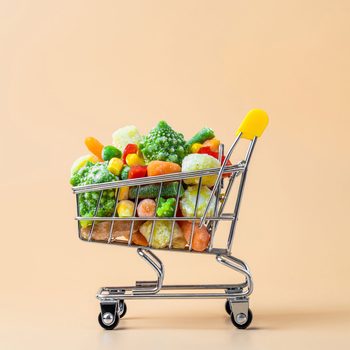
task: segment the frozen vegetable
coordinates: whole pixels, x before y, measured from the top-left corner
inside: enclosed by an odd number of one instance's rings
[[[210,168],[216,168],[220,167],[220,162],[213,157],[207,154],[202,154],[194,153],[186,156],[183,161],[182,166],[182,172],[187,172],[191,171],[202,170]],[[210,187],[214,185],[218,175],[209,175],[207,176],[203,176],[202,181],[202,185],[206,185]],[[196,178],[186,179],[183,181],[187,184],[199,184],[199,177],[194,177]]]
[[[122,159],[125,164],[126,164],[126,159],[129,154],[136,154],[138,151],[138,146],[135,144],[127,144],[124,149],[122,156]]]
[[[122,160],[118,158],[113,158],[109,161],[107,169],[112,173],[119,176],[122,168],[123,168],[123,164],[124,165]]]
[[[209,147],[212,152],[218,152],[219,150],[220,140],[216,139],[217,138],[213,138],[209,140],[207,140],[203,143],[203,147]]]
[[[127,186],[119,188],[118,200],[121,200],[128,199],[128,197],[129,187],[125,187]]]
[[[103,146],[96,138],[92,137],[87,137],[85,140],[85,144],[89,151],[97,157],[98,157],[101,162],[102,160],[102,154]]]
[[[189,186],[184,193],[184,194],[180,201],[180,208],[182,213],[184,217],[193,217],[194,215],[195,205],[197,196],[198,188],[198,184],[193,186]],[[211,192],[209,188],[205,186],[201,186],[199,193],[197,209],[196,213],[196,217],[201,217],[204,213],[206,207],[208,203]],[[211,200],[207,214],[208,216],[212,216],[214,212],[215,202],[215,194]]]
[[[132,236],[132,243],[134,243],[136,245],[144,246],[148,246],[148,243],[145,237],[138,231],[136,232],[134,232]]]
[[[207,229],[204,225],[200,228],[197,222],[194,226],[194,230],[192,242],[192,249],[195,251],[204,251],[208,246],[209,241],[210,239],[210,235]],[[188,244],[190,243],[190,239],[192,230],[192,222],[188,221],[180,221],[179,224],[183,232],[185,238]]]
[[[120,150],[115,147],[111,145],[106,145],[108,146],[104,146],[102,150],[102,157],[104,161],[108,161],[113,158],[121,158],[122,154],[122,153]]]
[[[150,184],[148,185],[140,186],[139,194],[139,198],[141,199],[148,198],[157,198],[159,193],[160,188],[160,184]],[[179,184],[178,182],[168,182],[163,184],[161,192],[161,196],[167,198],[172,197],[176,197],[177,195],[178,188]],[[129,191],[129,198],[131,199],[135,199],[136,197],[137,191],[137,187],[131,187]],[[180,193],[179,196],[181,197],[183,195],[184,191],[183,187],[181,184],[179,189]]]
[[[92,234],[92,239],[96,241],[108,241],[110,232],[111,225],[111,221],[95,221],[94,228]],[[129,237],[132,221],[119,220],[118,221],[114,221],[113,225],[112,234],[112,242],[118,239],[123,238],[127,238]],[[87,227],[81,227],[81,239],[88,240],[90,232],[91,226]],[[135,221],[132,229],[135,235],[141,225],[140,221]]]
[[[187,140],[186,147],[187,149],[191,149],[191,146],[196,143],[200,143],[201,144],[207,140],[215,137],[214,131],[210,128],[204,128],[197,132],[188,142]]]
[[[87,162],[96,163],[99,161],[99,158],[94,155],[90,154],[82,156],[80,158],[76,159],[72,165],[71,170],[71,176],[87,164]]]
[[[153,237],[152,241],[151,246],[155,248],[164,248],[168,246],[170,241],[171,234],[173,223],[170,221],[156,221],[154,224],[154,228]],[[186,240],[183,235],[182,231],[179,225],[176,222],[174,225],[174,231],[172,243],[172,248],[184,248],[186,245]],[[152,221],[148,221],[140,226],[140,231],[145,238],[149,241],[152,228]]]
[[[145,164],[144,159],[137,154],[135,153],[131,153],[127,155],[125,159],[126,164],[131,167],[134,166],[140,165],[144,166]]]
[[[126,165],[125,165],[121,171],[120,175],[121,179],[121,180],[125,180],[128,179],[129,171],[130,171],[130,167]]]
[[[128,178],[131,179],[146,177],[147,175],[147,166],[137,165],[135,166],[131,166],[128,174]]]
[[[84,185],[107,182],[118,180],[118,177],[107,170],[107,162],[93,164],[93,163],[87,161],[87,164],[72,176],[70,181],[73,186],[77,186]],[[95,191],[78,194],[79,202],[79,212],[81,217],[90,217],[95,216],[96,209],[101,191]],[[103,217],[111,216],[113,214],[115,203],[115,189],[103,191],[100,201],[96,216]],[[91,225],[91,221],[80,221],[82,228]]]
[[[156,127],[150,131],[148,135],[143,138],[139,145],[141,151],[147,163],[148,163],[154,160],[168,161],[180,164],[187,153],[185,147],[185,142],[184,138],[182,134],[175,131],[164,121],[160,121]]]
[[[133,215],[135,204],[133,201],[127,200],[122,200],[118,202],[117,207],[117,213],[119,217],[132,217]]]
[[[117,130],[112,134],[113,142],[114,146],[122,151],[124,151],[125,147],[129,144],[134,144],[138,145],[141,140],[141,136],[135,126],[131,125],[132,126],[126,126]]]
[[[190,153],[197,153],[198,151],[203,145],[199,143],[194,143],[190,148]]]
[[[139,217],[151,217],[155,215],[156,209],[156,204],[154,200],[152,199],[147,198],[140,201],[137,207],[137,213]]]
[[[176,199],[174,198],[170,198],[166,199],[162,197],[160,197],[156,213],[157,213],[157,216],[162,217],[173,217],[175,212],[176,203]]]
[[[148,176],[152,176],[163,175],[172,173],[181,172],[181,166],[176,163],[165,161],[161,161],[155,160],[148,163],[147,170]]]

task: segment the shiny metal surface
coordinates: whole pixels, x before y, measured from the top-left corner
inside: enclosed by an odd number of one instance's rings
[[[106,325],[113,322],[114,316],[105,308],[120,305],[119,301],[130,299],[149,299],[153,298],[164,299],[224,299],[228,300],[237,324],[243,324],[247,322],[249,297],[253,290],[253,284],[250,270],[245,262],[231,255],[231,250],[249,164],[256,142],[256,138],[249,142],[248,150],[243,160],[236,165],[227,166],[227,162],[241,138],[241,134],[239,134],[229,149],[226,157],[221,167],[197,171],[176,173],[172,174],[76,187],[72,188],[77,198],[77,217],[79,228],[79,236],[83,241],[79,221],[87,219],[79,215],[79,194],[92,191],[100,191],[99,197],[94,216],[89,218],[92,222],[89,233],[88,240],[96,243],[104,243],[137,248],[137,253],[156,273],[156,280],[150,281],[137,281],[134,286],[104,287],[97,292],[97,298],[101,304],[101,310],[105,311],[102,318]],[[195,254],[208,254],[215,255],[218,263],[238,273],[243,277],[243,282],[236,284],[193,284],[163,285],[165,272],[163,262],[154,254],[155,250],[185,252]],[[156,213],[151,217],[138,217],[136,210],[139,201],[140,187],[149,184],[159,184],[160,188],[155,200],[159,202],[162,188],[166,182],[174,182],[178,183],[176,198],[176,208],[174,217],[157,217]],[[194,203],[194,215],[190,217],[177,217],[176,213],[180,202],[180,188],[184,185],[183,179],[198,178],[198,189]],[[137,187],[133,217],[117,217],[116,211],[119,200],[120,187]],[[171,221],[171,232],[168,247],[159,249],[153,247],[154,230],[156,221]],[[192,222],[190,237],[188,245],[182,249],[173,248],[174,228],[177,221],[188,221]],[[217,175],[217,179],[211,190],[210,198],[202,216],[197,216],[200,189],[202,185],[203,177],[208,175]],[[150,236],[147,247],[140,246],[133,244],[133,229],[136,221],[152,221]],[[207,249],[202,252],[192,250],[195,224],[206,225],[211,236]],[[103,191],[115,189],[115,205],[112,217],[98,217],[97,215]],[[102,221],[112,222],[107,240],[92,240],[95,224]],[[113,240],[113,228],[118,221],[131,222],[128,238],[123,240]],[[215,245],[215,236],[220,223],[226,221],[231,222],[230,228],[227,234],[227,243],[222,247]],[[238,181],[238,188],[233,211],[224,212],[233,187]],[[214,200],[214,212],[212,216],[207,215],[210,203]],[[224,154],[224,146],[220,145],[219,152],[220,156]],[[223,177],[227,172],[231,175]]]

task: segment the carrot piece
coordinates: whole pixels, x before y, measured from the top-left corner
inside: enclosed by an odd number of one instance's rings
[[[155,160],[150,162],[147,167],[147,172],[148,176],[154,176],[168,174],[172,173],[181,172],[181,166],[177,164],[172,162],[162,161]]]
[[[132,241],[135,245],[146,246],[148,245],[148,243],[145,237],[138,231],[136,232],[134,232],[132,236]]]
[[[194,227],[194,231],[192,243],[192,249],[199,252],[204,251],[207,247],[210,239],[210,235],[208,231],[204,225],[200,229],[198,224],[196,223]],[[182,231],[187,242],[189,243],[191,234],[192,226],[192,222],[188,221],[179,221],[178,223],[181,228]]]
[[[100,161],[103,161],[102,156],[102,151],[104,146],[95,138],[93,137],[87,137],[85,140],[85,144],[91,153],[92,153],[99,158]]]

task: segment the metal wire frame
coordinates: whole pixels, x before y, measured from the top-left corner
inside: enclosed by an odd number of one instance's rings
[[[96,242],[141,247],[132,243],[134,230],[133,230],[135,222],[140,221],[152,221],[151,231],[148,241],[148,248],[153,249],[153,240],[155,225],[157,221],[172,221],[172,227],[168,247],[159,249],[165,250],[182,251],[188,251],[193,252],[192,247],[195,227],[199,222],[199,227],[205,223],[210,233],[210,240],[207,249],[200,253],[216,254],[223,252],[230,253],[232,248],[233,239],[248,168],[249,162],[256,142],[256,138],[250,142],[247,153],[244,160],[238,164],[228,166],[227,162],[241,137],[240,133],[231,146],[221,167],[189,172],[184,172],[136,179],[132,179],[99,184],[73,187],[73,191],[76,195],[78,216],[75,218],[79,221],[88,220],[92,222],[87,240]],[[161,196],[163,185],[170,182],[177,182],[176,207],[174,217],[157,217],[155,212],[154,217],[140,217],[136,216],[136,209],[140,199],[139,196],[140,188],[145,185],[152,184],[160,184],[156,201],[158,203]],[[198,180],[198,186],[194,208],[193,216],[183,217],[176,217],[176,213],[180,200],[180,191],[184,180],[195,178]],[[120,189],[123,187],[136,187],[135,205],[132,217],[117,217],[116,214]],[[79,194],[93,191],[99,192],[99,196],[95,212],[93,217],[86,218],[79,215]],[[190,221],[192,225],[189,241],[186,247],[181,249],[173,247],[174,230],[176,221]],[[210,198],[202,216],[198,218],[197,211],[203,177],[216,175],[217,179],[211,191]],[[112,216],[104,217],[97,216],[102,196],[105,190],[115,190],[116,194],[116,199]],[[219,248],[214,246],[214,237],[220,221],[231,221],[231,225],[229,233],[226,247]],[[112,241],[113,229],[115,221],[120,221],[131,222],[127,242],[121,239]],[[108,238],[106,241],[97,241],[92,239],[95,223],[103,221],[111,222]],[[224,209],[230,194],[235,178],[241,175],[234,211],[233,213],[224,213]],[[214,214],[209,217],[207,214],[214,201]],[[223,155],[223,145],[220,145],[219,159],[221,159],[220,155]],[[232,174],[227,180],[222,176],[225,174]],[[79,236],[82,240],[80,224],[79,226]],[[225,188],[225,179],[227,183]],[[220,190],[224,190],[223,194]]]

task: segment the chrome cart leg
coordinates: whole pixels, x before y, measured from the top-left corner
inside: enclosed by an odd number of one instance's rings
[[[155,271],[157,275],[157,281],[137,281],[134,289],[132,290],[134,294],[154,294],[159,292],[162,287],[164,278],[164,266],[160,259],[151,251],[147,249],[139,248],[136,250],[140,257],[144,259]]]
[[[239,329],[244,329],[248,327],[252,321],[253,315],[249,307],[249,300],[248,296],[252,293],[253,288],[253,284],[250,271],[247,265],[241,260],[232,256],[224,255],[217,255],[217,261],[222,264],[244,275],[247,287],[245,291],[241,288],[232,288],[226,290],[228,298],[225,304],[225,308],[226,312],[230,315],[232,323]]]

